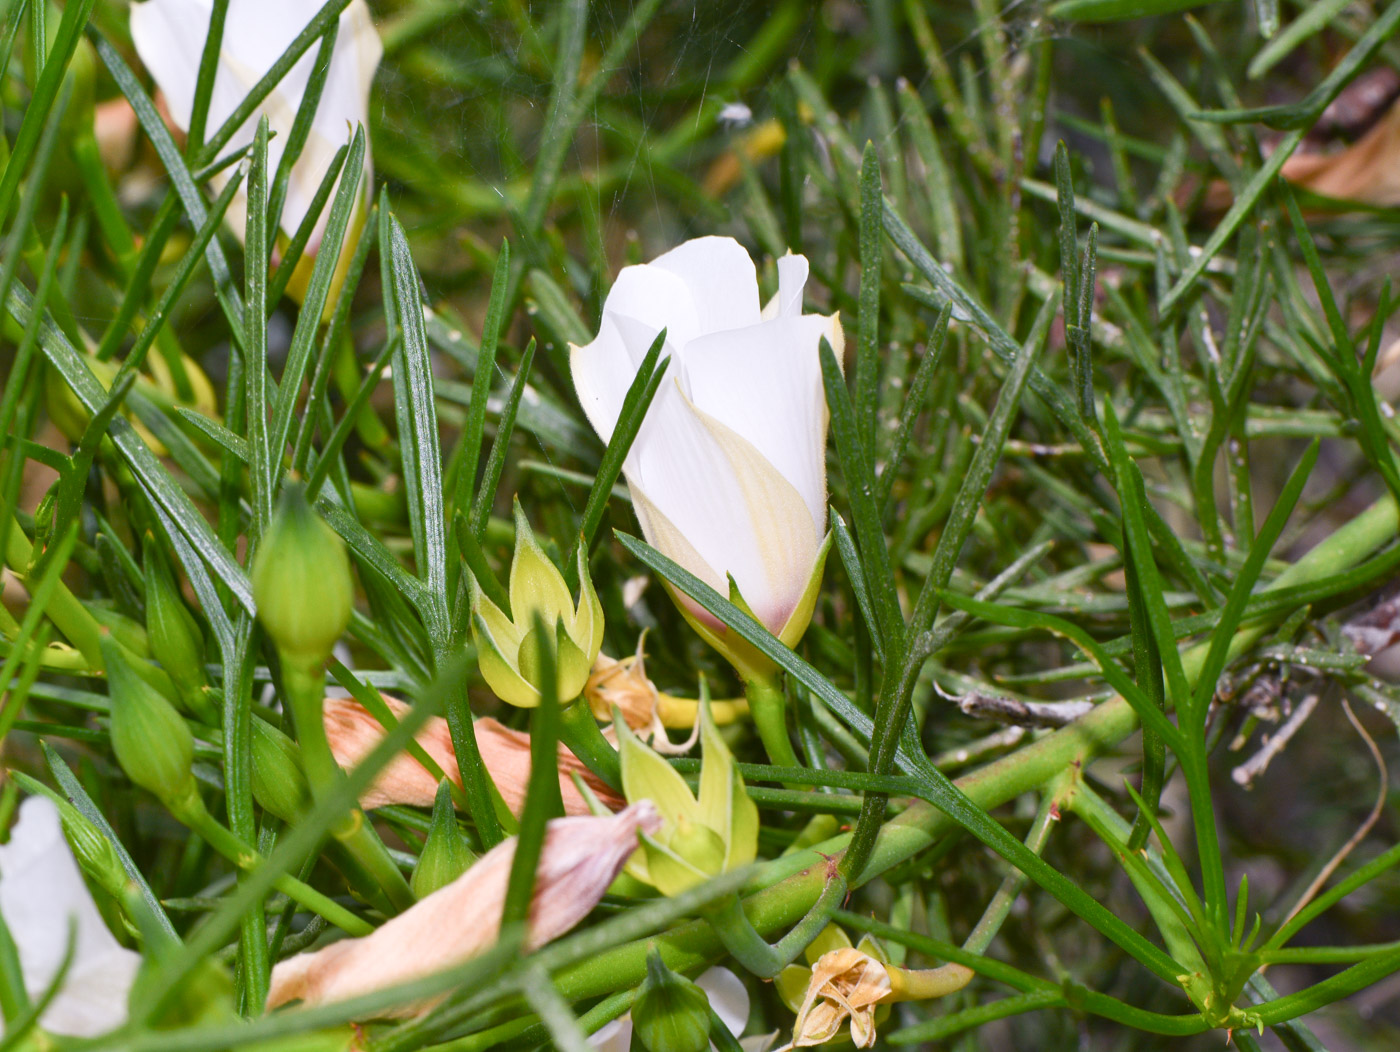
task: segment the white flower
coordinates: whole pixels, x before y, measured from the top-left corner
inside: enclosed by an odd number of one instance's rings
[[[341,15],[329,71],[307,142],[293,169],[280,224],[290,236],[303,220],[337,149],[349,141],[357,124],[367,124],[370,86],[383,50],[364,0],[352,0]],[[212,135],[323,6],[322,0],[239,0],[229,5],[206,129]],[[165,96],[172,117],[182,130],[189,130],[198,72],[211,14],[212,0],[145,0],[131,8],[130,27],[136,50]],[[269,180],[275,173],[313,68],[318,47],[314,43],[231,140],[228,150],[249,146],[253,140],[260,114],[265,114],[275,135],[269,143]],[[241,239],[246,222],[246,198],[240,190],[226,218]],[[322,238],[329,211],[329,202],[313,232],[306,251],[314,254]],[[372,183],[369,152],[365,155],[365,189]],[[214,180],[222,187],[226,174]]]
[[[29,798],[22,804],[8,844],[0,846],[0,909],[17,949],[27,994],[32,1002],[41,997],[56,977],[66,954],[71,930],[73,937],[73,957],[63,986],[40,1020],[40,1026],[53,1033],[84,1037],[96,1036],[123,1025],[127,1019],[127,996],[142,961],[141,955],[121,946],[106,927],[86,887],[62,833],[58,810],[51,801],[38,796]]]
[[[579,399],[594,428],[606,442],[612,435],[628,388],[650,344],[664,326],[671,363],[623,467],[642,529],[651,545],[725,595],[730,574],[756,617],[788,643],[797,641],[810,618],[825,549],[826,519],[825,448],[828,418],[818,351],[820,338],[828,338],[839,362],[844,341],[837,316],[803,315],[802,296],[808,273],[806,258],[789,254],[778,261],[779,292],[761,311],[755,268],[746,251],[731,238],[705,237],[689,241],[648,264],[623,268],[607,297],[599,335],[592,343],[572,350],[572,373]],[[692,604],[682,604],[687,617],[734,661],[734,640],[726,647],[717,624]]]
[[[736,1038],[741,1034],[747,1022],[749,1013],[749,997],[741,980],[731,971],[722,967],[711,967],[694,981],[708,996],[711,1007]],[[628,1052],[632,1042],[633,1027],[629,1013],[606,1024],[589,1037],[589,1044],[602,1052]],[[745,1039],[741,1044],[747,1052],[764,1052],[773,1043],[774,1034]]]

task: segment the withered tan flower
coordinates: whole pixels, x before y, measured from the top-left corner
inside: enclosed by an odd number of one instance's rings
[[[458,879],[430,895],[365,937],[339,941],[318,951],[288,958],[273,969],[267,1007],[298,1000],[309,1006],[339,1001],[443,971],[482,952],[497,940],[517,838],[509,838],[488,852]],[[638,831],[655,832],[660,821],[650,802],[643,802],[610,816],[571,817],[551,821],[546,829],[527,926],[526,949],[534,949],[570,930],[593,909],[638,843]],[[432,1004],[419,1002],[385,1014],[407,1017],[424,1011]]]
[[[1280,173],[1285,179],[1312,192],[1328,197],[1386,207],[1400,206],[1400,103],[1395,103],[1371,129],[1353,144],[1339,151],[1325,154],[1295,154],[1284,163]]]
[[[699,728],[699,701],[692,698],[679,698],[660,691],[646,674],[644,654],[644,632],[633,655],[618,660],[601,652],[595,661],[584,691],[584,696],[595,716],[602,721],[612,721],[614,707],[622,712],[629,728],[659,753],[677,755],[687,753],[697,740]],[[711,711],[717,723],[726,724],[747,714],[747,702],[742,699],[711,701]],[[689,729],[691,733],[682,743],[671,743],[665,728]]]
[[[517,816],[522,809],[530,772],[530,742],[528,734],[507,728],[492,718],[481,718],[474,723],[478,746],[484,763],[508,808]],[[323,709],[323,721],[334,757],[342,767],[351,768],[370,752],[386,733],[378,718],[352,699],[326,698]],[[434,803],[438,779],[406,750],[387,764],[361,798],[361,805],[368,809],[395,803],[429,807]],[[558,748],[560,783],[566,814],[587,815],[591,810],[570,776],[576,771],[601,802],[613,809],[622,806],[623,799],[596,778],[562,743]],[[446,719],[433,716],[416,735],[416,741],[451,780],[460,786],[462,782]],[[407,704],[386,695],[383,700],[397,719],[409,710]]]
[[[819,955],[809,969],[796,965],[790,966],[779,979],[779,989],[790,1006],[796,1002],[791,987],[784,991],[784,983],[806,976],[806,987],[794,1021],[792,1041],[781,1051],[823,1044],[834,1039],[844,1024],[849,1023],[851,1040],[858,1048],[870,1048],[876,1040],[876,1027],[889,1011],[885,1006],[898,1001],[925,1000],[945,996],[965,987],[975,974],[963,965],[951,963],[928,969],[910,969],[888,963],[877,943],[865,938],[857,948],[844,944]],[[837,932],[829,941],[845,941],[845,934]]]
[[[870,1048],[876,1039],[875,1014],[878,1005],[890,995],[892,988],[889,970],[879,960],[855,948],[843,947],[822,955],[814,964],[807,992],[794,1022],[792,1047],[807,1047],[824,1043],[834,1038],[844,1022],[849,1020],[852,1039],[857,1048]]]

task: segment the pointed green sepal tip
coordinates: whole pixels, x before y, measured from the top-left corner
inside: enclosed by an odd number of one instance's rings
[[[421,899],[450,884],[467,871],[475,859],[458,824],[448,782],[443,779],[438,788],[427,838],[410,881],[410,886],[415,895]]]
[[[540,681],[537,646],[532,634],[536,618],[556,627],[556,685],[560,701],[566,705],[581,695],[602,645],[604,621],[602,608],[587,572],[586,560],[579,555],[580,595],[576,605],[564,578],[537,540],[516,498],[514,509],[516,543],[509,579],[510,613],[506,614],[471,581],[472,633],[483,678],[500,699],[520,707],[538,706]]]
[[[185,705],[196,704],[206,680],[204,667],[205,642],[198,623],[184,602],[164,557],[148,534],[145,564],[146,603],[145,616],[148,644],[152,654],[172,679]]]
[[[631,1013],[635,1035],[649,1052],[705,1052],[709,1047],[709,1002],[705,993],[699,986],[668,968],[653,945],[648,956],[646,977],[638,991]]]

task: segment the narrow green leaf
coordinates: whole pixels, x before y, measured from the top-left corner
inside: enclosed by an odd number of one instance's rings
[[[446,525],[437,421],[431,364],[419,294],[419,279],[403,229],[396,218],[390,217],[388,251],[392,261],[393,296],[403,339],[393,372],[401,441],[405,462],[405,481],[414,536],[415,563],[432,602],[433,614],[428,623],[430,632],[441,640],[448,631],[446,551]],[[411,462],[406,451],[413,450]]]
[[[347,157],[341,169],[347,176],[341,180],[293,333],[273,410],[273,419],[269,431],[269,447],[275,457],[281,462],[291,427],[293,416],[331,285],[342,252],[351,215],[361,200],[360,179],[348,177],[362,173],[366,143],[364,129],[358,126],[353,136]],[[309,416],[315,403],[308,401],[306,410]]]
[[[469,496],[474,490],[485,428],[489,396],[494,382],[499,337],[505,318],[507,287],[509,283],[510,253],[509,241],[504,239],[498,255],[479,346],[472,373],[472,394],[459,442],[460,457],[455,458],[457,470],[454,509],[465,510],[470,506]]]
[[[860,177],[860,218],[859,239],[860,273],[854,414],[864,448],[873,462],[877,455],[876,430],[880,360],[879,345],[880,282],[883,250],[882,211],[882,187],[879,157],[872,143],[867,141],[862,158]]]
[[[831,419],[831,427],[851,506],[857,541],[860,546],[862,574],[872,595],[879,635],[889,653],[899,653],[902,646],[904,623],[880,512],[876,499],[873,469],[861,437],[859,425],[838,363],[829,342],[823,337],[819,345],[822,373]]]
[[[481,483],[471,507],[469,523],[478,541],[484,539],[487,522],[503,469],[520,402],[529,379],[536,345],[533,337],[526,348],[518,371],[500,415],[496,432]]]

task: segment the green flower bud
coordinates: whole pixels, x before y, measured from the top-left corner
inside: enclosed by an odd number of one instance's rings
[[[635,1034],[649,1052],[705,1052],[709,1047],[709,1003],[705,992],[694,983],[670,970],[662,960],[658,951],[653,945],[647,958],[647,973],[634,1002],[631,1014]]]
[[[448,782],[443,779],[437,790],[429,833],[410,881],[410,886],[416,898],[421,899],[453,882],[470,867],[474,858],[458,825]]]
[[[481,674],[500,699],[518,707],[535,707],[540,701],[537,664],[538,644],[532,637],[535,615],[556,632],[556,681],[560,700],[566,704],[580,696],[602,645],[603,611],[589,576],[585,553],[580,545],[577,566],[581,590],[576,607],[563,576],[539,545],[517,500],[515,504],[516,545],[510,573],[510,617],[473,585],[472,632]]]
[[[288,823],[293,823],[305,814],[312,802],[310,788],[303,770],[301,754],[296,744],[286,735],[262,719],[254,718],[251,722],[251,786],[254,798],[265,810]]]
[[[192,771],[193,739],[187,726],[171,704],[138,674],[130,658],[110,634],[104,633],[100,642],[108,678],[111,709],[110,732],[113,750],[119,763],[131,781],[153,793],[174,811],[179,811],[198,798]]]
[[[343,541],[308,505],[301,485],[287,485],[270,527],[253,560],[251,580],[259,617],[285,663],[304,669],[323,666],[349,623],[353,609],[354,584]]]
[[[151,656],[148,633],[138,622],[107,606],[99,603],[89,603],[84,605],[95,621],[110,632],[113,637],[122,647],[136,658],[145,659]]]
[[[22,772],[15,771],[10,774],[28,793],[45,796],[56,806],[65,838],[84,873],[99,887],[119,902],[123,899],[129,879],[111,843],[92,822],[64,797]]]
[[[162,665],[185,703],[199,705],[202,701],[202,690],[205,685],[204,656],[204,640],[198,624],[181,597],[167,564],[148,535],[145,575],[146,591],[146,632],[152,654]]]

